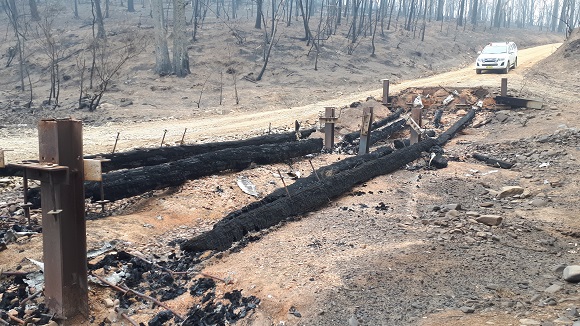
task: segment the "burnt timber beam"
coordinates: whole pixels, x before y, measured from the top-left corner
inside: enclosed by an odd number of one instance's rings
[[[198,155],[188,158],[153,166],[147,166],[135,169],[114,171],[103,175],[103,185],[106,200],[116,200],[142,194],[148,191],[181,185],[186,181],[230,170],[239,171],[246,169],[253,163],[263,165],[284,162],[292,158],[320,152],[322,148],[322,139],[311,139],[298,142],[288,142],[280,144],[270,144],[239,147],[226,149]],[[86,197],[96,201],[100,199],[100,187],[96,184],[90,184],[85,187]]]
[[[267,144],[275,144],[296,141],[297,137],[295,131],[286,133],[265,135],[240,140],[176,146],[171,146],[152,148],[139,148],[134,150],[123,152],[88,155],[84,156],[85,159],[94,159],[98,157],[111,161],[103,162],[102,169],[104,173],[116,170],[135,168],[145,166],[156,165],[214,151],[230,148]],[[22,176],[22,168],[15,166],[7,166],[4,168],[0,168],[0,177],[13,176]],[[313,128],[300,131],[300,139],[307,139],[316,129]],[[30,162],[38,162],[36,159]]]
[[[514,164],[509,162],[496,159],[480,154],[476,153],[472,153],[472,157],[480,161],[484,162],[488,165],[505,169],[510,169]]]
[[[290,159],[322,151],[322,139],[316,138],[294,142],[290,142],[279,144],[270,144],[230,148],[194,156],[176,161],[153,166],[146,166],[134,169],[113,171],[103,175],[104,199],[111,201],[143,194],[149,191],[178,186],[187,181],[225,171],[240,171],[246,169],[253,163],[264,165],[284,162]],[[100,184],[88,181],[85,185],[85,197],[95,201],[101,200],[101,191]],[[40,201],[40,196],[37,188],[31,188],[29,192],[29,199],[34,207],[39,207]]]
[[[111,160],[110,162],[104,162],[102,168],[104,172],[108,172],[121,169],[128,169],[161,164],[182,159],[193,156],[226,149],[231,148],[238,148],[246,146],[256,146],[266,144],[279,144],[298,140],[295,132],[289,132],[287,133],[264,135],[241,140],[176,146],[171,146],[152,148],[141,148],[130,151],[114,153],[109,153],[85,156],[86,159],[93,159],[98,157]],[[300,139],[308,138],[316,129],[300,130]]]
[[[398,108],[395,112],[385,118],[375,122],[371,124],[371,130],[374,130],[382,127],[400,118],[401,113],[402,114],[403,110],[402,108]],[[345,135],[343,138],[343,142],[346,142],[351,144],[357,139],[360,137],[360,131],[356,131]]]
[[[535,109],[541,109],[543,105],[543,103],[539,101],[514,97],[504,96],[496,96],[495,99],[496,103],[508,105],[514,107],[523,107]]]
[[[368,159],[359,165],[328,176],[322,177],[319,182],[308,185],[296,191],[288,189],[291,196],[284,196],[262,205],[255,205],[241,209],[238,214],[231,214],[215,225],[212,230],[188,240],[181,245],[181,249],[188,252],[201,252],[207,250],[215,250],[222,251],[230,248],[233,243],[242,239],[246,234],[264,229],[275,225],[289,217],[300,215],[313,211],[327,204],[330,200],[339,196],[350,190],[353,186],[367,181],[375,177],[393,172],[420,157],[421,153],[428,150],[435,145],[442,146],[448,141],[459,131],[469,124],[475,115],[475,110],[471,110],[450,128],[437,138],[429,138],[420,142],[392,153],[388,155],[370,159],[368,154],[356,157],[360,161],[364,158]]]

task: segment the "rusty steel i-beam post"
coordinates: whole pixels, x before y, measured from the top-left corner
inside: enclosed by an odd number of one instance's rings
[[[84,178],[82,128],[82,121],[70,119],[58,120],[42,120],[39,124],[39,143],[40,163],[49,169],[35,169],[40,175],[43,236],[43,250],[45,266],[44,274],[45,278],[45,299],[48,307],[53,313],[68,318],[79,316],[89,317],[88,296],[86,242],[86,224],[84,212]]]
[[[369,139],[373,117],[373,107],[365,107],[363,110],[363,114],[361,127],[360,134],[360,139],[358,155],[362,155],[368,153],[370,148]]]
[[[383,93],[382,104],[387,106],[388,102],[389,88],[390,84],[389,79],[382,79],[383,87]]]
[[[333,107],[325,107],[325,114],[324,118],[325,124],[325,134],[324,147],[327,149],[332,150],[332,149],[334,145],[334,127],[336,118],[335,115],[335,108]]]
[[[507,95],[508,78],[501,78],[501,90],[500,92],[501,96],[506,97]]]

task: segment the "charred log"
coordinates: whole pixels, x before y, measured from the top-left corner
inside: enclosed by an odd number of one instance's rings
[[[389,125],[381,129],[373,131],[370,136],[369,143],[371,146],[382,140],[387,139],[393,134],[401,130],[406,126],[406,121],[403,119],[399,119],[401,120],[396,121]]]
[[[273,201],[258,205],[235,212],[216,224],[213,229],[181,244],[181,249],[190,252],[199,252],[207,250],[226,250],[235,242],[241,240],[246,234],[264,229],[273,226],[289,217],[303,214],[315,210],[324,205],[328,204],[329,200],[337,197],[348,191],[355,185],[369,180],[377,176],[390,173],[420,157],[422,152],[427,151],[433,146],[437,145],[442,146],[473,119],[476,111],[472,110],[437,139],[430,138],[387,155],[372,159],[338,173],[326,176],[317,173],[320,181],[309,184],[302,188],[289,190],[290,195],[281,197]],[[351,159],[361,159],[366,156]]]
[[[103,175],[103,186],[106,200],[117,200],[139,195],[153,190],[182,185],[186,181],[225,171],[240,171],[249,167],[252,163],[261,164],[270,164],[283,162],[295,157],[299,157],[309,154],[320,152],[323,145],[322,139],[310,139],[297,142],[290,142],[279,144],[269,144],[226,149],[194,156],[189,158],[153,166],[147,166],[135,169],[114,171]],[[85,182],[85,198],[90,198],[94,201],[100,200],[100,184],[93,182]],[[30,188],[29,193],[29,200],[35,208],[40,206],[40,193],[39,188]]]
[[[116,200],[142,194],[152,190],[181,185],[186,181],[230,170],[235,171],[240,171],[249,167],[251,163],[262,164],[272,164],[286,161],[290,159],[321,151],[323,145],[321,139],[313,139],[297,142],[290,142],[279,144],[271,144],[239,147],[226,149],[198,155],[192,157],[158,165],[126,170],[121,170],[108,173],[103,176],[105,199],[110,200]],[[98,184],[90,184],[85,186],[85,196],[94,200],[100,200],[100,189]]]
[[[130,151],[110,154],[102,154],[86,156],[84,158],[95,158],[98,156],[112,161],[104,162],[102,166],[103,172],[108,172],[123,169],[128,169],[161,164],[182,159],[196,155],[222,150],[229,148],[238,148],[246,146],[255,146],[267,144],[279,144],[298,140],[295,132],[289,132],[289,133],[265,135],[242,140],[178,146],[151,148],[142,148]],[[308,138],[316,129],[309,129],[307,130],[301,130],[299,135],[301,139]]]
[[[382,127],[400,118],[401,113],[402,114],[403,110],[402,108],[398,108],[394,113],[383,119],[378,121],[371,124],[371,130],[374,130]],[[343,137],[343,141],[352,144],[356,139],[360,138],[360,131],[358,131],[347,134]]]
[[[473,153],[472,157],[478,160],[484,162],[488,165],[498,167],[505,169],[510,169],[514,164],[509,162],[496,159],[483,155],[477,153]]]
[[[278,144],[297,140],[297,136],[295,132],[265,135],[242,140],[178,146],[151,148],[142,148],[124,152],[90,155],[84,156],[85,159],[94,159],[98,157],[111,160],[102,164],[102,169],[104,173],[116,170],[136,168],[138,167],[156,165],[181,159],[192,156],[229,148],[238,148],[246,146],[253,146],[267,144]],[[13,176],[22,176],[22,169],[12,166],[7,166],[0,170],[0,177]],[[300,130],[300,139],[307,139],[316,129]],[[39,162],[31,160],[30,162]]]

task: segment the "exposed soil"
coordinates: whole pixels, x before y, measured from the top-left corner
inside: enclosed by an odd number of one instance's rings
[[[450,166],[439,170],[426,169],[424,158],[392,174],[373,179],[319,210],[255,234],[231,251],[186,258],[174,244],[211,228],[221,217],[256,200],[239,189],[235,181],[238,176],[247,176],[264,195],[283,185],[275,173],[293,170],[308,176],[312,171],[308,159],[270,166],[259,166],[237,173],[226,173],[191,181],[178,188],[159,191],[110,204],[107,216],[87,222],[88,247],[92,249],[113,242],[118,252],[125,251],[180,271],[189,269],[189,274],[170,280],[158,268],[133,259],[133,267],[143,265],[144,281],[126,282],[143,291],[155,290],[155,295],[187,291],[164,302],[183,316],[208,293],[197,296],[193,287],[204,274],[218,277],[213,294],[222,305],[244,303],[248,313],[236,323],[240,325],[486,325],[571,325],[579,316],[580,295],[578,285],[562,281],[559,264],[578,264],[578,162],[580,133],[574,116],[579,108],[575,92],[578,88],[576,34],[540,65],[532,66],[555,51],[558,45],[548,45],[520,51],[519,67],[508,74],[510,95],[543,99],[543,109],[498,109],[488,102],[478,114],[473,125],[443,148]],[[154,92],[137,87],[113,93],[121,98],[132,91],[135,98],[144,98],[171,111],[172,120],[160,120],[164,114],[132,105],[123,110],[105,106],[93,113],[83,112],[79,114],[87,123],[84,138],[87,153],[110,151],[117,130],[122,130],[120,149],[158,145],[164,130],[171,128],[170,139],[178,138],[185,127],[192,128],[189,139],[212,141],[263,133],[271,122],[274,130],[287,130],[296,118],[305,126],[317,125],[317,116],[324,106],[343,107],[338,134],[358,129],[361,107],[374,105],[377,120],[390,112],[369,97],[381,98],[378,79],[383,77],[376,61],[364,59],[370,70],[349,74],[342,71],[328,77],[310,76],[311,89],[296,87],[288,79],[304,80],[303,70],[277,80],[274,72],[256,92],[246,107],[213,107],[190,117],[191,105],[175,105],[174,93],[181,94],[183,85],[170,76],[156,81],[173,85],[171,91]],[[476,75],[471,66],[464,69],[392,85],[392,93],[405,91],[404,102],[410,102],[418,94],[441,97],[458,88],[464,98],[481,87],[492,95],[499,90],[500,74]],[[14,127],[17,118],[30,125],[42,114],[37,112],[32,118],[12,106],[15,111],[2,116],[7,128],[0,129],[3,147],[16,150],[7,154],[8,161],[36,157],[37,139],[33,126]],[[0,252],[0,269],[32,271],[38,268],[24,258],[42,261],[41,234],[18,238]],[[107,302],[119,297],[114,291],[92,284],[90,292],[91,324],[118,317]],[[163,310],[148,303],[124,302],[122,296],[117,304],[136,321],[147,323]],[[516,163],[511,170],[489,167],[469,157],[475,152]],[[0,202],[18,201],[19,179],[9,178],[4,181]],[[14,224],[23,214],[17,205],[5,205],[0,212],[4,223]],[[322,154],[311,160],[316,169],[347,156],[343,154]],[[464,113],[459,106],[446,108],[443,121],[446,128]],[[498,198],[497,193],[503,186],[521,186],[525,193],[514,197]],[[499,215],[504,222],[493,227],[474,221],[480,215]],[[419,69],[396,67],[402,79],[423,74]],[[140,72],[142,85],[150,86],[150,73]],[[109,269],[97,268],[94,273],[111,274],[125,267]],[[327,85],[334,85],[335,89],[317,96],[315,90],[326,90]],[[347,109],[350,103],[361,100],[364,105]],[[435,108],[426,107],[425,117],[431,117]],[[465,65],[476,52],[475,48],[465,58]],[[338,77],[349,79],[345,84],[337,84]],[[94,264],[103,259],[103,254],[90,262]],[[275,88],[282,79],[290,83]],[[64,109],[59,114],[80,113]],[[554,284],[561,288],[545,291]]]

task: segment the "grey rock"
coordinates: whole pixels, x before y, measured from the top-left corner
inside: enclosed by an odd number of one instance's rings
[[[551,294],[552,294],[562,289],[562,286],[558,284],[552,284],[552,285],[545,289],[544,292]]]
[[[535,198],[530,202],[530,206],[531,205],[535,207],[543,207],[547,205],[548,203],[548,201],[542,198]]]
[[[580,312],[579,312],[577,307],[574,306],[567,310],[567,315],[574,318],[579,317],[580,317]]]
[[[478,212],[474,211],[468,211],[467,213],[466,211],[466,216],[471,217],[478,217],[481,215]]]
[[[573,321],[564,316],[562,316],[552,322],[557,325],[570,325],[572,322]]]
[[[498,112],[495,116],[496,119],[501,123],[505,122],[509,117],[510,116],[504,113]]]
[[[533,319],[526,318],[524,319],[520,319],[519,321],[521,325],[541,325],[541,322],[537,320]]]
[[[574,322],[572,326],[580,326],[580,321],[575,321],[577,322]]]
[[[455,203],[451,204],[449,204],[442,206],[450,210],[461,210],[461,204]]]
[[[501,189],[497,195],[498,198],[504,198],[522,194],[524,192],[524,188],[519,186],[506,186]]]
[[[580,266],[576,265],[571,265],[566,267],[563,271],[563,279],[567,281],[572,283],[576,283],[580,282]]]
[[[446,213],[446,217],[451,218],[459,216],[459,212],[456,210],[450,210]]]
[[[467,306],[463,306],[459,309],[464,313],[474,313],[475,311],[476,310],[472,307]]]
[[[552,269],[553,272],[557,274],[562,274],[564,270],[567,266],[566,264],[558,264],[560,265],[555,265]]]
[[[484,202],[479,204],[480,207],[484,207],[488,208],[489,207],[493,207],[494,205],[494,203],[492,202]]]
[[[501,216],[497,215],[481,215],[480,217],[476,218],[476,221],[483,224],[490,226],[496,226],[500,225],[503,220],[503,218]]]
[[[348,320],[348,322],[349,326],[358,326],[359,324],[359,323],[355,315],[352,315]]]
[[[540,300],[541,298],[541,294],[537,293],[538,294],[533,295],[531,299],[530,298],[530,302],[535,302]]]

